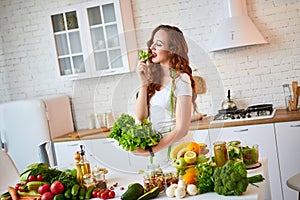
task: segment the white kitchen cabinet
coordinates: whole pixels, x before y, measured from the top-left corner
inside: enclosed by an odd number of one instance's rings
[[[86,158],[89,162],[90,158],[91,160],[89,146],[89,141],[87,140],[80,140],[78,141],[58,142],[54,142],[54,145],[57,163],[57,167],[61,169],[70,168],[75,168],[75,163],[74,154],[78,151],[80,151],[80,145],[83,145],[84,147]]]
[[[237,140],[241,141],[241,144],[259,144],[259,151],[260,157],[268,157],[268,168],[271,194],[272,198],[278,200],[282,200],[282,194],[280,174],[279,167],[277,152],[276,142],[274,130],[274,124],[259,124],[261,125],[242,126],[223,128],[218,128],[208,129],[208,131],[211,143],[215,141],[221,141],[219,140],[226,141]]]
[[[84,145],[86,152],[86,158],[90,163],[92,169],[96,166],[101,167],[106,167],[120,172],[129,173],[137,173],[141,170],[146,170],[147,166],[150,162],[149,157],[136,156],[121,149],[115,140],[107,138],[101,139],[95,139],[76,141],[62,142],[58,142],[54,143],[56,154],[58,166],[62,168],[71,167],[75,167],[74,153],[80,150],[80,144]]]
[[[60,8],[50,12],[51,37],[54,45],[53,52],[56,56],[56,61],[60,76],[75,79],[89,78],[122,73],[129,72],[132,67],[136,62],[137,52],[135,34],[133,31],[134,27],[130,0],[96,0],[90,2],[68,6],[69,7]]]
[[[300,147],[299,143],[300,141],[300,121],[296,121],[292,122],[275,123],[276,137],[277,138],[278,154],[281,176],[284,200],[288,200],[297,199],[298,192],[289,188],[286,183],[287,179],[296,174],[300,172],[300,161],[299,157]]]

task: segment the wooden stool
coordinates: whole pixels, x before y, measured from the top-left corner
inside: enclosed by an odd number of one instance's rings
[[[298,196],[298,200],[300,200],[300,173],[298,174],[297,174],[291,177],[287,180],[287,186],[299,192]]]

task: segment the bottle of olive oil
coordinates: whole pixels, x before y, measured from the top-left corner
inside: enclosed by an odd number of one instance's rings
[[[81,171],[83,175],[90,174],[91,172],[90,167],[90,163],[86,160],[85,153],[84,148],[83,150],[83,145],[80,145],[80,147],[81,151],[80,149],[81,160],[80,165],[81,163]]]
[[[79,151],[77,151],[74,155],[75,164],[77,173],[77,180],[81,183],[83,183],[83,175],[82,173],[80,161],[81,161],[81,156]]]
[[[86,160],[85,156],[85,152],[83,148],[83,145],[80,145],[80,151],[77,151],[74,155],[75,162],[77,173],[77,178],[80,183],[83,183],[83,177],[85,177],[85,175],[89,175],[91,172],[90,167],[90,163]]]

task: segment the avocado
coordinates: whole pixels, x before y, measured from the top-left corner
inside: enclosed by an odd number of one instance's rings
[[[160,188],[157,186],[147,192],[145,193],[136,200],[147,200],[155,198],[159,195],[160,192]]]
[[[121,196],[121,200],[136,200],[141,196],[144,194],[144,187],[139,183],[132,183],[125,192]]]

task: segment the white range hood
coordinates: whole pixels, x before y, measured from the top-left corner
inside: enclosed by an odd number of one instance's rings
[[[210,51],[217,51],[231,48],[268,43],[260,33],[254,24],[249,17],[247,13],[246,0],[226,0],[227,12],[227,17],[221,24],[219,29],[216,33],[213,39],[210,47]]]

